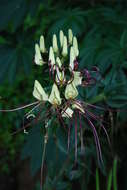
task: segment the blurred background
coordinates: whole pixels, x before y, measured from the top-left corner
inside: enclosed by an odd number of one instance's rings
[[[40,68],[36,67],[34,63],[34,44],[39,41],[40,35],[45,35],[46,45],[48,48],[54,33],[58,34],[60,28],[66,33],[70,27],[78,38],[80,51],[79,59],[80,67],[85,67],[89,69],[95,65],[99,67],[103,80],[101,83],[80,92],[86,101],[97,104],[106,108],[106,112],[101,113],[106,128],[111,140],[111,147],[109,146],[106,138],[102,131],[98,131],[101,143],[104,162],[104,168],[98,166],[94,140],[90,131],[87,129],[84,135],[85,147],[85,153],[78,156],[78,164],[74,165],[74,151],[68,156],[66,152],[67,146],[62,131],[58,131],[57,141],[50,140],[47,148],[44,177],[43,181],[45,190],[99,190],[99,183],[101,190],[108,190],[112,189],[127,190],[127,182],[126,178],[127,164],[127,0],[68,0],[64,1],[60,0],[0,0],[0,97],[0,109],[7,109],[16,107],[30,103],[34,101],[32,94],[34,80],[39,77],[42,81],[42,74]],[[42,147],[43,134],[40,133],[40,125],[30,126],[30,132],[27,136],[21,132],[13,135],[14,132],[22,128],[23,117],[28,109],[22,111],[7,113],[0,113],[0,190],[39,190]]]

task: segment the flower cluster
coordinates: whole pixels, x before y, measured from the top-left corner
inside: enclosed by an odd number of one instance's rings
[[[53,117],[51,109],[56,111],[58,119],[62,125],[66,127],[64,120],[66,118],[70,120],[70,122],[75,118],[75,157],[77,157],[77,134],[78,129],[77,127],[79,123],[80,127],[81,147],[83,150],[83,132],[81,118],[85,119],[91,128],[95,139],[96,146],[98,158],[99,160],[102,159],[100,144],[97,132],[92,120],[98,121],[100,118],[92,113],[88,108],[96,108],[96,106],[86,103],[78,98],[79,93],[78,86],[86,87],[96,83],[96,78],[92,76],[91,72],[99,73],[98,68],[94,67],[92,71],[88,71],[87,69],[79,70],[79,64],[78,60],[79,52],[78,44],[76,36],[74,36],[72,31],[70,28],[68,31],[68,36],[65,35],[62,30],[59,33],[59,40],[55,34],[53,35],[52,44],[48,50],[45,44],[44,36],[40,36],[40,43],[35,45],[35,56],[34,58],[35,64],[46,68],[47,73],[50,81],[51,86],[50,90],[44,89],[39,81],[35,80],[34,86],[33,95],[40,103],[49,103],[50,111],[48,115],[48,120],[45,121],[49,120]],[[69,146],[69,141],[70,127],[68,127],[68,148]],[[102,123],[101,126],[105,132],[108,137],[108,135]]]

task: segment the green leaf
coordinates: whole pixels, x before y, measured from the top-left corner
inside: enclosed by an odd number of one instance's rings
[[[121,48],[125,48],[125,47],[127,43],[127,30],[124,30],[124,31],[121,36],[120,41],[120,46]]]
[[[8,24],[10,22],[14,24],[14,28],[16,28],[22,23],[26,10],[26,1],[22,0],[12,0],[10,1],[6,0],[2,0],[0,8],[0,30],[4,29]]]
[[[98,169],[96,169],[96,190],[99,190],[100,189],[99,180],[99,176]]]
[[[86,27],[85,26],[84,12],[79,8],[76,8],[74,9],[59,10],[55,13],[54,14],[56,15],[56,19],[54,23],[50,28],[49,33],[51,36],[54,33],[58,33],[61,29],[67,32],[67,31],[70,27],[72,29],[74,34],[77,35],[77,34],[81,34],[82,30],[82,26]]]
[[[112,169],[111,169],[108,177],[107,188],[107,190],[111,190],[112,182]]]
[[[117,190],[117,158],[115,158],[113,165],[113,184],[114,190]]]

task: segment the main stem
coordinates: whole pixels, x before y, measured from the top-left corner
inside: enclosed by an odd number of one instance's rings
[[[40,190],[42,190],[43,178],[44,162],[45,158],[46,147],[48,140],[48,135],[46,132],[46,135],[44,137],[44,145],[43,149],[42,158],[41,171],[41,175],[40,186]]]

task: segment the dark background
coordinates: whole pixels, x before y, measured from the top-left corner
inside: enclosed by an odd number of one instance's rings
[[[98,131],[102,147],[105,168],[99,167],[96,157],[95,145],[91,131],[87,130],[84,134],[85,148],[85,153],[78,156],[78,164],[74,166],[74,152],[73,150],[69,160],[67,159],[66,150],[66,143],[63,139],[62,131],[58,131],[57,144],[51,139],[48,144],[45,167],[44,189],[49,190],[77,190],[99,190],[96,186],[98,179],[97,171],[99,172],[100,190],[106,190],[109,183],[108,178],[112,177],[109,174],[114,164],[117,159],[117,182],[119,190],[127,190],[126,172],[127,168],[127,0],[122,0],[68,0],[64,1],[44,0],[0,0],[0,97],[0,109],[7,109],[17,107],[34,101],[32,94],[34,81],[38,76],[43,84],[41,69],[34,66],[34,44],[39,41],[40,34],[44,34],[47,47],[51,42],[53,32],[57,34],[61,28],[66,33],[69,28],[72,28],[74,34],[78,37],[80,53],[79,57],[80,67],[90,68],[95,65],[99,67],[103,80],[100,85],[96,85],[81,92],[85,101],[98,104],[107,109],[102,114],[104,123],[111,140],[111,147],[108,146],[107,140],[103,132]],[[40,181],[40,171],[42,148],[41,144],[43,136],[39,131],[40,126],[32,127],[28,136],[25,135],[21,132],[15,135],[11,134],[22,127],[23,117],[27,110],[18,112],[0,113],[0,190],[38,190]],[[112,189],[117,190],[112,184]],[[113,180],[116,178],[114,173]]]

